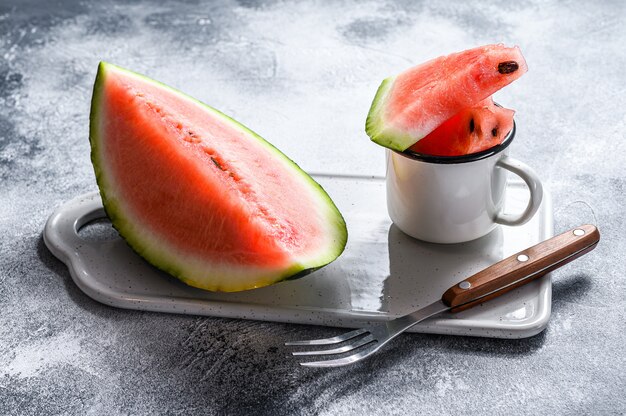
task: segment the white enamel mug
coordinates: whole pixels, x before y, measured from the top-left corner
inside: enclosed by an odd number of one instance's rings
[[[387,164],[386,181],[388,211],[392,221],[405,233],[420,240],[437,243],[460,243],[476,239],[490,233],[497,225],[515,226],[527,223],[537,211],[542,201],[543,189],[539,178],[529,166],[508,156],[509,146],[515,135],[515,125],[502,144],[482,152],[455,157],[444,157],[418,154],[409,151],[401,152],[386,149]],[[508,170],[524,180],[530,191],[530,198],[526,210],[517,214],[506,214],[502,213]]]

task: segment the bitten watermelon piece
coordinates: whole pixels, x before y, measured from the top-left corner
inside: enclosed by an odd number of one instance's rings
[[[140,75],[107,63],[101,63],[96,78],[91,106],[90,129],[92,160],[104,207],[114,226],[133,249],[153,265],[177,277],[191,286],[214,291],[237,291],[261,287],[320,268],[337,258],[346,246],[347,232],[344,220],[326,192],[291,160],[255,133],[218,111],[178,91]]]
[[[385,79],[379,87],[369,112],[366,123],[366,132],[374,142],[394,150],[403,151],[426,136],[444,122],[462,110],[474,106],[527,72],[527,65],[518,47],[506,47],[502,43],[475,48],[434,59],[412,68],[396,76]]]
[[[472,107],[464,109],[443,123],[425,137],[413,145],[408,149],[414,152],[428,155],[443,156],[457,156],[481,152],[501,143],[513,128],[513,118],[515,111],[494,105],[491,96]]]

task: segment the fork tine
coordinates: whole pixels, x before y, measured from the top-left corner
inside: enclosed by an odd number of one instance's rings
[[[378,343],[373,343],[366,349],[357,353],[342,358],[330,360],[315,361],[309,362],[301,362],[299,365],[309,367],[338,367],[348,365],[359,361],[371,355],[378,350]]]
[[[313,351],[300,351],[292,352],[292,355],[297,356],[325,355],[339,354],[353,350],[360,347],[368,344],[371,342],[375,341],[374,337],[370,334],[350,344],[340,347],[332,349]]]
[[[361,328],[356,330],[345,333],[341,335],[330,338],[310,340],[285,342],[285,345],[290,346],[298,346],[321,345],[329,345],[338,343],[349,340],[367,332],[365,328]]]

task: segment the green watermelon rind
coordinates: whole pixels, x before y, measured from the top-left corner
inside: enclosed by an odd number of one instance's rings
[[[105,211],[113,226],[132,249],[154,266],[191,286],[214,291],[223,291],[227,292],[245,290],[270,285],[281,281],[300,278],[332,262],[344,251],[348,236],[345,220],[332,200],[323,187],[282,152],[255,132],[218,110],[174,88],[145,76],[115,65],[102,61],[98,67],[91,103],[90,122],[91,159]],[[150,252],[139,236],[132,232],[133,224],[129,223],[123,214],[123,211],[113,199],[108,198],[107,191],[109,185],[99,159],[100,125],[100,102],[107,72],[110,68],[139,78],[169,91],[195,103],[262,144],[289,168],[307,182],[324,203],[329,212],[328,218],[332,218],[336,222],[328,228],[335,231],[333,243],[327,251],[304,263],[296,263],[279,274],[273,273],[267,276],[260,275],[254,280],[263,282],[259,285],[247,285],[239,287],[216,286],[195,280],[187,276],[194,275],[168,261],[154,260],[158,258],[170,257]]]
[[[385,112],[388,96],[393,87],[396,77],[390,77],[382,81],[377,91],[367,116],[365,130],[372,141],[382,146],[393,150],[404,151],[416,142],[416,137],[398,129],[394,129],[389,123],[385,121]]]

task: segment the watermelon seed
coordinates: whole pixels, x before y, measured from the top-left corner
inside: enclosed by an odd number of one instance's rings
[[[498,130],[496,126],[495,129],[494,127],[491,131],[493,137],[497,137]]]
[[[225,169],[223,167],[215,158],[211,157],[210,157],[212,161],[220,170],[225,171]]]
[[[498,64],[498,72],[502,74],[507,74],[512,73],[518,70],[519,66],[517,62],[515,61],[506,61]]]
[[[473,117],[470,121],[469,125],[470,133],[474,132],[475,127],[475,123]]]

